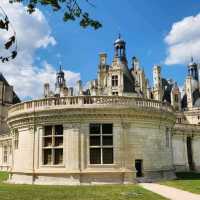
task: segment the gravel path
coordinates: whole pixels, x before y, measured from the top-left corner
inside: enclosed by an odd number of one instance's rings
[[[139,185],[146,189],[158,194],[166,198],[173,200],[200,200],[200,195],[196,194],[195,194],[178,189],[171,187],[158,184],[154,183],[140,183]]]

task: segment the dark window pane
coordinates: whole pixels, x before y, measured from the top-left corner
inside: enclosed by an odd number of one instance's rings
[[[51,146],[52,144],[52,137],[47,137],[43,138],[44,140],[44,147]]]
[[[90,136],[90,146],[96,146],[100,145],[100,136]]]
[[[54,159],[55,157],[54,164],[62,164],[63,162],[63,149],[55,149],[55,155]]]
[[[111,124],[102,124],[102,134],[112,134],[113,132],[113,125]]]
[[[112,80],[112,86],[115,86],[114,80]]]
[[[113,145],[113,137],[111,136],[103,136],[103,145]]]
[[[4,146],[4,153],[3,151],[4,155],[3,159],[4,163],[7,163],[8,157],[8,147],[6,146]]]
[[[50,135],[52,135],[52,126],[45,126],[44,134],[45,136]]]
[[[62,146],[63,144],[63,137],[55,137],[55,146]]]
[[[104,148],[103,151],[103,164],[113,164],[113,148]]]
[[[101,164],[101,149],[99,148],[91,148],[90,151],[90,164]]]
[[[100,124],[90,124],[90,134],[100,134]]]
[[[112,85],[113,87],[118,86],[118,77],[119,76],[115,75],[113,76],[112,77]]]
[[[51,164],[52,154],[52,150],[50,149],[44,149],[44,165],[50,165]]]
[[[56,125],[55,128],[55,135],[63,135],[63,126],[61,125]]]

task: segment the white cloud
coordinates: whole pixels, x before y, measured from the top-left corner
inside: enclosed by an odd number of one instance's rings
[[[167,36],[165,38],[165,42],[167,43],[168,47],[167,52],[167,56],[165,60],[165,63],[169,65],[176,64],[183,64],[188,62],[192,56],[196,59],[194,60],[199,60],[200,58],[200,53],[199,55],[200,49],[200,14],[197,14],[199,15],[187,17],[173,24],[171,29]]]
[[[32,15],[28,14],[25,7],[20,3],[9,4],[7,0],[1,0],[1,5],[6,12],[17,34],[18,46],[18,56],[13,60],[7,63],[0,63],[0,71],[6,78],[11,85],[13,85],[16,92],[22,99],[29,97],[33,98],[37,98],[42,96],[43,88],[43,83],[48,82],[54,85],[56,70],[52,66],[45,61],[43,61],[42,67],[38,67],[34,65],[34,61],[38,59],[38,56],[35,55],[36,50],[40,48],[45,48],[51,45],[55,45],[57,40],[51,35],[51,30],[45,17],[41,11],[37,9]],[[74,81],[80,79],[80,74],[68,71],[65,71],[67,84],[70,85],[74,84]],[[5,39],[9,37],[8,34],[1,34],[4,33],[0,31],[0,41],[5,41]]]
[[[49,84],[50,82],[51,89],[54,90],[54,86],[56,78],[56,70],[49,64],[45,61],[43,63],[43,68],[39,68],[31,66],[29,68],[28,66],[18,70],[18,71],[13,70],[13,73],[7,73],[6,77],[8,81],[12,82],[12,85],[14,85],[18,95],[26,99],[27,97],[36,98],[41,97],[43,93],[43,84],[48,82]],[[71,86],[75,85],[75,82],[80,79],[80,74],[69,71],[64,70],[67,84],[69,86]]]

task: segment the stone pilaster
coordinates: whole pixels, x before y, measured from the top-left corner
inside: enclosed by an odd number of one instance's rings
[[[66,165],[67,170],[80,170],[80,155],[79,144],[80,136],[79,138],[80,130],[80,124],[78,123],[72,123],[70,124],[65,124],[63,125],[64,131],[64,152],[65,158],[64,158]]]

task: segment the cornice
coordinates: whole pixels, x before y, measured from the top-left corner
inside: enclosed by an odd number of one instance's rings
[[[195,134],[196,134],[200,135],[200,127],[199,125],[189,124],[180,124],[176,123],[174,127],[174,133],[177,134],[183,134],[183,133],[188,135]]]
[[[129,108],[131,109],[125,108],[79,108],[77,109],[71,109],[53,110],[55,111],[49,110],[45,110],[38,112],[33,113],[17,115],[9,118],[8,123],[11,128],[14,127],[32,126],[35,124],[39,125],[49,123],[60,123],[73,122],[75,123],[88,120],[95,119],[100,119],[108,120],[106,119],[115,120],[138,121],[142,121],[145,123],[154,123],[152,122],[159,123],[168,123],[175,124],[175,117],[172,113],[166,112],[160,112],[156,110],[150,112],[146,109],[141,109]]]

